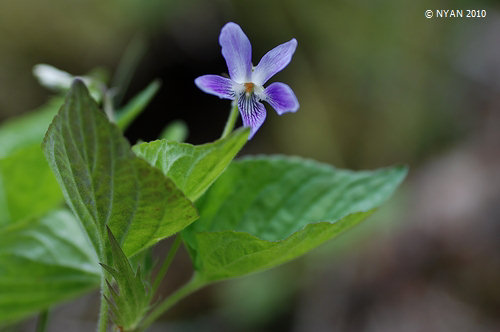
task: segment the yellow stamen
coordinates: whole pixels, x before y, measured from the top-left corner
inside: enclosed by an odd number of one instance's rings
[[[244,83],[244,85],[246,93],[250,93],[253,92],[254,87],[254,83],[248,82],[249,83]]]

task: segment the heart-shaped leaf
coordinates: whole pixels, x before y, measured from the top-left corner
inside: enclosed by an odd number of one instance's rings
[[[112,231],[128,257],[183,229],[197,218],[197,212],[192,204],[173,183],[158,170],[134,154],[117,126],[111,123],[90,96],[83,82],[76,80],[66,98],[65,103],[51,124],[43,143],[43,149],[51,167],[63,191],[66,201],[83,225],[102,262],[107,263],[106,257],[110,255],[109,248],[105,249],[106,224]]]
[[[46,308],[56,303],[76,297],[98,286],[100,279],[100,268],[97,262],[97,258],[91,245],[74,216],[69,211],[62,210],[52,212],[40,219],[28,222],[14,224],[0,230],[0,322],[12,322]]]
[[[278,156],[251,158],[232,163],[224,173],[199,201],[197,205],[200,212],[200,219],[183,231],[182,235],[192,257],[196,271],[207,282],[239,276],[272,267],[298,257],[355,225],[367,217],[390,196],[406,175],[407,171],[405,167],[396,167],[377,170],[356,172],[336,169],[331,166],[308,160]]]
[[[146,160],[152,165],[158,168],[166,175],[171,178],[190,200],[195,201],[199,198],[226,168],[247,141],[249,132],[247,128],[237,130],[227,137],[214,142],[197,146],[185,143],[181,143],[167,140],[159,140],[134,146],[134,152]]]

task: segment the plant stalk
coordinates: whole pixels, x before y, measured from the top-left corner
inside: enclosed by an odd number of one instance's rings
[[[202,279],[195,273],[190,281],[165,299],[146,317],[141,325],[140,331],[144,331],[155,321],[168,310],[176,304],[181,300],[197,290],[201,288],[208,283]]]
[[[97,330],[99,332],[106,332],[107,328],[109,309],[108,303],[106,298],[110,299],[110,291],[108,288],[106,280],[112,281],[110,279],[110,274],[101,266],[101,282],[100,289],[101,293],[100,300],[100,308],[98,325]],[[104,252],[100,256],[102,261],[101,263],[107,265],[110,260]]]
[[[176,235],[174,241],[171,246],[168,253],[166,258],[161,267],[154,281],[152,288],[152,294],[155,294],[158,289],[168,270],[174,258],[181,243],[181,237],[180,235]]]
[[[49,310],[47,309],[42,311],[41,311],[38,318],[36,328],[36,332],[46,332],[47,330],[49,314]]]
[[[110,121],[115,122],[115,111],[114,109],[111,90],[107,89],[104,93],[103,96],[103,108],[105,113]]]
[[[110,294],[109,295],[109,290],[106,283],[106,278],[108,274],[104,269],[101,270],[103,270],[101,278],[101,291],[100,308],[98,328],[97,331],[100,332],[106,332],[107,330],[108,314],[109,310],[107,301],[106,301],[105,297],[109,298]]]
[[[113,99],[112,104],[118,106],[120,106],[124,95],[131,81],[132,77],[138,66],[141,59],[145,53],[147,47],[145,39],[143,35],[137,34],[128,45],[119,63],[111,84],[111,88],[117,88],[117,92]]]
[[[237,119],[239,114],[238,106],[236,101],[233,101],[231,110],[227,121],[225,127],[221,136],[221,138],[224,138],[230,134],[234,128]]]

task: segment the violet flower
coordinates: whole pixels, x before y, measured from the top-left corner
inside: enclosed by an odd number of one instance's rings
[[[262,87],[270,78],[288,65],[296,49],[297,41],[293,39],[276,47],[263,56],[257,66],[253,67],[251,60],[252,53],[250,41],[238,24],[230,22],[222,28],[219,38],[219,43],[222,48],[222,54],[226,61],[229,72],[230,79],[217,75],[205,75],[197,78],[194,83],[204,92],[215,95],[221,98],[233,100],[237,103],[244,125],[251,128],[249,139],[253,136],[263,123],[266,117],[266,109],[260,101],[266,101],[281,115],[287,112],[297,112],[299,105],[296,96],[290,87],[283,83],[272,83],[266,88]]]

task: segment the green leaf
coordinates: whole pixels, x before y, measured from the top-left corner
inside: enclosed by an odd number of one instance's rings
[[[0,227],[7,224],[29,218],[41,216],[62,203],[63,199],[62,193],[54,176],[46,160],[40,147],[40,141],[35,144],[16,151],[7,157],[0,159]]]
[[[100,269],[93,249],[78,223],[69,211],[60,210],[52,212],[36,221],[16,224],[0,230],[0,322],[4,323],[18,320],[48,307],[56,303],[74,298],[98,286],[100,279]]]
[[[159,140],[134,146],[134,151],[152,165],[158,168],[166,175],[171,178],[190,200],[195,201],[199,198],[226,168],[247,141],[249,132],[247,128],[237,130],[227,137],[211,143],[196,146],[189,144],[163,140]]]
[[[29,113],[21,116],[10,119],[0,125],[0,158],[3,158],[21,149],[35,144],[39,145],[42,141],[45,133],[51,121],[63,102],[62,98],[56,97],[51,99],[48,103]]]
[[[35,110],[25,115],[7,120],[0,127],[0,227],[10,223],[43,215],[51,209],[59,205],[62,201],[62,194],[41,150],[40,145],[50,122],[63,102],[63,98],[55,97],[46,104]]]
[[[101,264],[104,269],[112,276],[116,283],[118,291],[111,285],[111,280],[107,280],[107,286],[112,298],[106,298],[110,306],[112,315],[113,322],[123,331],[133,331],[138,325],[149,309],[152,296],[150,288],[142,279],[139,266],[136,273],[134,271],[127,257],[126,257],[112,233],[108,227],[108,234],[109,244],[111,249],[113,266]]]
[[[181,120],[177,120],[172,122],[167,126],[166,126],[160,135],[160,139],[163,139],[171,141],[181,142],[181,143],[185,141],[188,135],[188,128],[185,122]]]
[[[197,218],[197,211],[170,179],[166,178],[161,172],[133,154],[128,143],[117,126],[109,122],[104,113],[100,111],[83,83],[76,79],[63,106],[49,128],[43,144],[43,149],[51,167],[63,191],[66,201],[81,222],[98,253],[100,260],[105,263],[108,252],[104,247],[106,236],[106,225],[110,227],[126,254],[130,256],[183,229]]]
[[[336,169],[331,166],[308,160],[277,156],[279,157],[260,157],[234,162],[200,200],[197,205],[200,212],[200,219],[185,230],[182,235],[193,259],[195,268],[204,280],[211,281],[234,277],[269,268],[298,257],[355,225],[367,217],[390,196],[406,175],[407,171],[405,167],[396,167],[370,171],[356,172]]]
[[[128,127],[146,107],[150,102],[159,89],[161,85],[159,80],[154,80],[156,81],[151,82],[148,86],[137,95],[125,106],[120,110],[116,114],[116,124],[123,130],[127,129]]]

